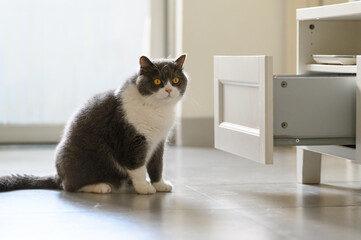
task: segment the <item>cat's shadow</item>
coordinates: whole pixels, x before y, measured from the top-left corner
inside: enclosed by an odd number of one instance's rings
[[[150,195],[141,195],[136,193],[133,189],[129,188],[121,192],[108,194],[84,193],[78,193],[60,192],[59,197],[64,203],[71,205],[74,210],[78,210],[82,211],[86,210],[107,213],[117,213],[134,211],[151,210],[161,210],[165,208],[164,201],[169,197],[171,197],[172,193],[157,193]]]

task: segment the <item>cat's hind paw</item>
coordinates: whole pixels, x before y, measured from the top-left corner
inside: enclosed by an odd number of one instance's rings
[[[110,185],[106,183],[100,183],[96,184],[93,184],[84,186],[77,191],[80,192],[91,193],[95,193],[102,194],[111,193],[112,190]]]
[[[165,181],[162,179],[158,182],[153,183],[153,185],[158,192],[171,192],[173,188],[173,186],[169,181]]]

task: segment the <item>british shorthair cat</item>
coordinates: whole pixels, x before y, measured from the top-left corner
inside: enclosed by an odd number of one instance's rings
[[[0,191],[7,191],[19,189],[61,189],[71,192],[113,193],[125,182],[130,180],[136,192],[140,194],[152,194],[157,191],[170,192],[173,186],[162,178],[164,144],[168,134],[174,123],[175,117],[175,106],[180,101],[186,90],[188,80],[182,68],[187,55],[182,55],[175,60],[167,59],[150,61],[147,57],[143,56],[139,60],[140,67],[138,73],[128,79],[124,85],[117,89],[95,95],[76,111],[67,124],[60,142],[56,148],[55,155],[57,174],[53,176],[41,177],[29,175],[15,175],[0,177]],[[150,182],[145,178],[148,172]]]

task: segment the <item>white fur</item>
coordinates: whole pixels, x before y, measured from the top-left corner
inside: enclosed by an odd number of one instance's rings
[[[157,146],[163,141],[165,140],[170,130],[174,123],[175,117],[175,106],[180,98],[180,92],[169,83],[163,88],[154,94],[147,96],[141,96],[135,84],[129,84],[123,91],[121,96],[126,117],[129,123],[133,125],[140,134],[144,135],[150,146],[146,158],[146,162],[149,160]],[[167,88],[173,89],[170,95],[164,90]]]
[[[139,168],[134,170],[127,170],[128,173],[132,181],[134,187],[137,193],[142,194],[153,194],[157,191],[156,190],[146,179],[146,168],[147,167],[143,166]]]
[[[106,183],[99,183],[97,184],[93,184],[84,186],[78,190],[78,192],[95,193],[111,193],[111,189],[112,190],[110,185]]]
[[[173,188],[173,186],[169,181],[165,181],[162,179],[158,182],[153,183],[153,185],[158,192],[171,192]]]
[[[147,164],[154,151],[161,142],[165,140],[170,130],[174,123],[175,117],[175,105],[181,98],[179,90],[168,83],[166,85],[157,92],[148,96],[142,96],[139,92],[136,85],[130,84],[123,90],[121,96],[124,110],[127,121],[134,126],[137,131],[144,136],[149,144],[149,148],[145,160]],[[168,192],[172,190],[172,186],[170,183],[166,183],[162,180],[152,185],[146,179],[146,168],[145,165],[135,170],[127,170],[137,193],[142,194],[152,194],[156,192],[156,190],[161,191]],[[167,90],[171,89],[170,94]]]

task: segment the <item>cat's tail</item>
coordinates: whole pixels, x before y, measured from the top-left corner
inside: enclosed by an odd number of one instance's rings
[[[0,177],[0,192],[16,190],[25,189],[55,189],[62,190],[63,188],[61,184],[61,180],[58,175],[56,175],[41,177],[30,175],[25,175],[15,174],[17,175],[12,175]]]

